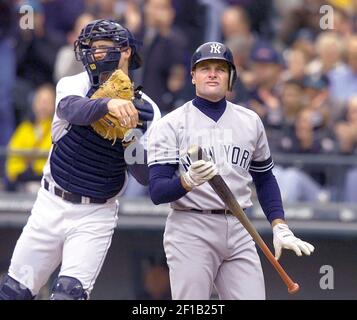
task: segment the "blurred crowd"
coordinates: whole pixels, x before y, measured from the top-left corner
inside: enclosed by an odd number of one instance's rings
[[[197,46],[206,41],[221,41],[228,45],[233,53],[239,79],[227,99],[256,111],[265,125],[272,154],[284,154],[343,155],[357,155],[357,0],[102,0],[0,0],[0,59],[1,63],[0,82],[0,147],[7,147],[9,151],[24,150],[48,151],[51,145],[50,125],[54,110],[55,85],[60,78],[84,71],[81,63],[74,59],[73,44],[83,26],[92,20],[102,18],[115,19],[128,28],[143,42],[141,53],[144,62],[143,67],[132,74],[135,84],[143,86],[144,90],[159,106],[164,115],[193,97],[194,93],[190,78],[190,57]],[[340,201],[357,202],[357,165],[329,167],[302,163],[299,167],[287,165],[277,165],[274,170],[285,201]],[[45,159],[32,156],[19,156],[14,152],[0,160],[0,173],[4,190],[18,190],[24,181],[39,181],[42,169]],[[31,8],[34,14],[33,29],[22,28],[21,19],[26,19],[26,8]],[[146,190],[132,183],[127,192],[128,196],[144,195]]]

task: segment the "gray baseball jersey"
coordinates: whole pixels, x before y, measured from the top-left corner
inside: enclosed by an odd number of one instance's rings
[[[252,180],[249,170],[262,172],[272,168],[273,164],[264,128],[259,116],[251,110],[227,101],[227,108],[217,123],[204,114],[189,101],[181,107],[162,118],[153,126],[149,138],[148,162],[150,166],[154,164],[179,163],[178,176],[182,170],[186,171],[190,163],[187,153],[188,148],[193,145],[199,145],[210,154],[219,171],[237,199],[242,208],[246,208],[252,205],[250,198],[251,192],[249,185]],[[211,187],[206,183],[193,190],[170,205],[175,209],[185,209],[189,208],[200,209],[223,209],[225,205]]]

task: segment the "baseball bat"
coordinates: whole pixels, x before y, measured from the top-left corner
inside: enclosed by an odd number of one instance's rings
[[[276,259],[244,212],[241,208],[238,202],[230,189],[223,179],[220,175],[216,175],[210,180],[208,182],[213,189],[226,205],[232,213],[241,223],[252,237],[255,242],[260,248],[269,261],[278,273],[281,278],[287,287],[290,294],[296,293],[299,289],[299,285],[291,279],[280,264]],[[208,160],[207,156],[204,152],[201,147],[197,146],[192,146],[188,151],[190,158],[194,160],[200,160],[198,159]]]

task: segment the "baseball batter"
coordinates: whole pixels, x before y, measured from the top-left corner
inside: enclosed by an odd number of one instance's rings
[[[76,53],[85,66],[87,72],[61,79],[57,85],[56,110],[52,126],[53,145],[44,172],[42,184],[28,221],[15,247],[8,273],[0,284],[0,299],[33,299],[57,267],[62,262],[59,274],[53,285],[50,298],[54,300],[63,299],[67,300],[88,299],[111,243],[112,234],[117,223],[118,197],[125,188],[128,169],[140,183],[148,183],[148,168],[144,161],[131,161],[130,166],[127,160],[122,140],[110,141],[96,133],[90,125],[110,112],[116,116],[122,124],[128,128],[136,128],[139,121],[147,125],[160,117],[159,108],[146,95],[137,93],[136,98],[132,100],[102,98],[94,99],[89,98],[117,67],[127,74],[129,70],[139,68],[141,63],[138,51],[139,42],[131,35],[130,31],[113,21],[107,20],[95,20],[84,28],[75,44]],[[141,138],[133,142],[129,147],[142,148],[145,138]],[[140,106],[140,116],[137,110]]]
[[[150,195],[155,204],[171,202],[172,210],[167,219],[164,236],[164,247],[170,272],[171,291],[173,299],[210,299],[214,285],[221,299],[265,299],[264,281],[260,260],[252,238],[236,218],[225,209],[225,205],[206,181],[220,173],[236,197],[240,205],[244,210],[252,205],[249,185],[252,180],[255,184],[259,201],[268,220],[273,228],[273,239],[276,258],[279,259],[283,248],[294,250],[297,255],[309,255],[315,250],[312,245],[295,237],[284,220],[284,213],[278,185],[272,172],[273,164],[263,124],[256,113],[238,105],[233,104],[225,99],[226,92],[231,89],[236,78],[236,72],[231,51],[223,44],[216,42],[209,42],[200,46],[193,55],[191,60],[192,80],[196,90],[196,97],[179,108],[165,116],[153,125],[149,137],[148,161],[150,172]],[[210,161],[189,159],[187,151],[191,145],[200,145],[210,156]]]

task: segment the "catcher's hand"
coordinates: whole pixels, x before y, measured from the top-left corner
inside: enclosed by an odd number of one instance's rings
[[[138,112],[132,101],[121,99],[112,99],[107,104],[109,112],[106,116],[111,117],[115,117],[123,129],[122,131],[128,131],[126,129],[131,128],[135,128],[138,124],[139,119]]]
[[[91,97],[92,99],[103,98],[113,98],[107,103],[109,112],[105,116],[91,124],[92,128],[102,137],[109,140],[113,140],[113,145],[118,138],[122,140],[129,131],[137,126],[139,120],[138,117],[138,112],[131,101],[134,96],[134,89],[129,77],[121,70],[117,69],[112,74],[107,81],[105,81]]]

